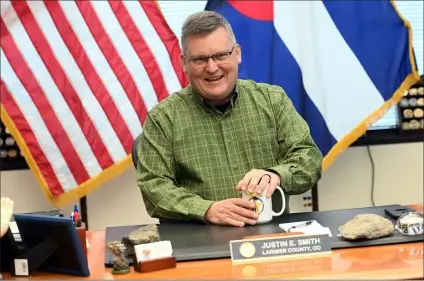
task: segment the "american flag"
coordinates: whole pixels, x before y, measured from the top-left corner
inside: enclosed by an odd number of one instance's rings
[[[1,1],[1,118],[17,141],[40,186],[51,202],[59,206],[75,201],[111,178],[119,174],[131,165],[131,148],[134,140],[141,132],[147,112],[160,101],[188,84],[187,79],[179,62],[180,48],[178,40],[161,13],[157,3],[152,1]]]

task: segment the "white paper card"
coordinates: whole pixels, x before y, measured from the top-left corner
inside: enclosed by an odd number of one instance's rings
[[[17,242],[21,242],[22,240],[22,238],[21,238],[17,224],[15,221],[11,221],[13,222],[9,222],[9,228],[12,234],[15,241]]]
[[[28,276],[29,274],[28,267],[28,263],[27,259],[14,259],[14,263],[15,275],[18,276]]]
[[[326,234],[328,234],[331,238],[332,236],[331,232],[328,227],[324,227],[315,220],[310,220],[312,221],[303,221],[288,223],[279,224],[279,227],[286,232],[299,232],[303,233],[307,235]]]
[[[169,241],[158,241],[160,242],[155,242],[144,244],[135,245],[134,247],[136,256],[138,262],[155,259],[163,258],[172,256],[173,252],[171,242]]]
[[[19,230],[16,222],[14,221],[10,222],[9,223],[9,229],[11,230],[12,234],[20,233],[19,232]]]
[[[308,230],[308,231],[307,235],[324,234],[328,234],[330,238],[331,236],[332,238],[332,235],[331,230],[327,227],[322,227],[322,229],[318,229]]]

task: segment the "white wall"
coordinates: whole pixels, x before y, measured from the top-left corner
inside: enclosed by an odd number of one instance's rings
[[[401,144],[372,146],[370,147],[374,162],[375,170],[374,199],[376,205],[401,204],[414,204],[423,202],[424,176],[424,143]],[[351,208],[371,206],[371,188],[372,184],[371,171],[371,163],[369,159],[366,147],[352,147],[339,157],[324,175],[319,184],[319,202],[320,210]]]
[[[424,143],[371,146],[371,150],[375,165],[375,201],[376,205],[423,203],[424,175]],[[366,148],[362,147],[352,147],[345,151],[324,174],[319,184],[319,205],[321,210],[331,210],[371,206],[370,194],[371,186],[371,167]],[[108,226],[138,224],[157,221],[147,215],[139,190],[135,183],[135,170],[131,168],[122,175],[114,179],[87,196],[88,208],[88,216],[90,229],[103,229]],[[1,196],[11,197],[15,202],[15,212],[23,212],[47,210],[55,208],[45,198],[29,170],[1,172]],[[291,202],[292,212],[303,211],[302,196],[296,196]],[[72,210],[72,204],[62,209],[68,213]]]

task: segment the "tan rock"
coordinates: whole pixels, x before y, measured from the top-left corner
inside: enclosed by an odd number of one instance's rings
[[[152,224],[148,225],[146,225],[139,228],[131,232],[126,236],[125,235],[122,239],[122,243],[125,245],[126,249],[125,254],[128,256],[134,255],[135,251],[134,250],[134,245],[144,244],[154,242],[160,241],[160,238],[157,226],[158,225]]]
[[[356,216],[351,220],[350,220],[343,225],[339,227],[339,233],[345,238],[350,240],[363,239],[373,239],[386,236],[391,235],[395,228],[393,223],[389,220],[381,216],[373,214],[361,214]]]

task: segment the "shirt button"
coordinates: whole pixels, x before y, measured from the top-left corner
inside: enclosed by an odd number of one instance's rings
[[[233,166],[234,169],[237,169],[238,166],[235,164]]]
[[[230,144],[232,143],[232,140],[230,140],[226,141]]]

